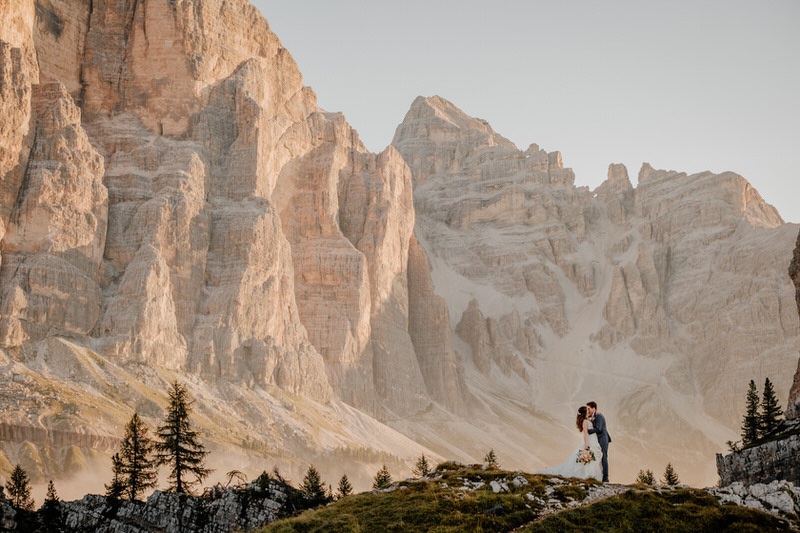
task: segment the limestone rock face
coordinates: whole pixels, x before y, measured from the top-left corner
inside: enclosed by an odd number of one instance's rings
[[[32,2],[4,2],[0,7],[0,15],[4,21],[0,31],[0,111],[4,119],[0,122],[0,202],[0,236],[5,235],[5,224],[14,205],[23,177],[32,139],[30,132],[32,84],[38,83],[39,74],[36,62],[36,53],[32,35],[32,29],[34,22],[34,6]]]
[[[257,10],[245,0],[145,0],[134,2],[103,0],[77,6],[65,0],[25,0],[1,5],[4,23],[0,35],[0,105],[7,119],[0,128],[0,236],[2,243],[0,278],[0,362],[4,397],[33,398],[48,415],[30,418],[23,408],[4,410],[9,459],[20,459],[22,441],[56,457],[67,452],[53,441],[57,431],[93,431],[105,439],[136,405],[157,416],[153,404],[110,385],[120,380],[152,392],[174,376],[190,379],[205,396],[198,405],[217,414],[216,444],[223,448],[269,448],[238,437],[209,399],[267,390],[265,397],[223,411],[276,447],[283,441],[288,461],[317,447],[381,448],[396,456],[422,448],[373,421],[387,436],[381,444],[345,424],[328,429],[323,443],[312,443],[319,421],[304,426],[288,414],[298,407],[282,399],[289,395],[326,420],[353,419],[363,429],[366,417],[342,401],[381,417],[419,411],[435,401],[457,406],[460,389],[447,389],[446,379],[458,381],[452,350],[442,355],[450,361],[439,364],[429,348],[418,360],[409,324],[412,302],[416,309],[437,297],[424,287],[410,296],[408,274],[414,223],[410,170],[394,148],[370,155],[341,115],[319,111],[314,93],[303,85],[299,69]],[[57,398],[71,398],[82,387],[95,390],[105,421],[94,425],[97,407],[83,401],[53,405]],[[59,473],[56,462],[30,460],[35,474]],[[438,375],[430,384],[422,372],[422,360]],[[428,328],[430,339],[449,334]]]
[[[101,292],[99,284],[107,221],[107,192],[102,183],[103,159],[93,147],[80,123],[80,111],[59,82],[33,86],[33,142],[16,202],[7,221],[3,241],[3,261],[0,277],[2,296],[0,327],[0,343],[6,347],[18,346],[28,339],[37,340],[52,334],[89,334],[100,314]]]
[[[158,491],[153,492],[145,501],[122,501],[115,506],[105,496],[87,495],[80,500],[58,503],[63,523],[69,529],[75,531],[97,530],[102,531],[123,531],[127,533],[142,533],[155,530],[174,533],[190,530],[198,532],[239,531],[252,531],[263,527],[287,513],[290,497],[297,497],[294,488],[286,484],[270,480],[261,482],[257,480],[236,489],[216,485],[205,497],[185,496]]]
[[[427,256],[416,238],[412,236],[409,249],[408,273],[409,309],[409,330],[426,388],[433,398],[453,412],[466,414],[464,401],[467,396],[463,373],[463,369],[456,352],[446,303],[443,298],[435,294]]]
[[[470,393],[479,397],[499,392],[567,421],[579,404],[594,398],[613,424],[616,445],[623,447],[649,434],[647,450],[693,449],[699,454],[683,459],[699,480],[713,476],[713,467],[700,457],[738,434],[739,412],[748,380],[770,377],[781,390],[788,390],[787,363],[795,365],[799,332],[791,286],[782,270],[798,227],[784,222],[743,177],[731,173],[690,175],[643,166],[634,188],[623,165],[610,165],[607,179],[595,192],[574,185],[573,176],[557,152],[547,154],[535,145],[520,151],[483,121],[471,118],[440,97],[417,98],[396,132],[393,144],[407,161],[414,175],[416,234],[430,260],[434,292],[445,300]],[[636,471],[621,457],[617,469]]]
[[[800,422],[788,422],[784,430],[787,434],[759,445],[726,455],[716,454],[716,461],[721,487],[737,482],[747,485],[772,482],[777,480],[788,481],[800,486],[800,465],[797,460],[797,456],[800,451]]]
[[[741,482],[735,482],[725,486],[707,488],[708,492],[717,497],[721,504],[734,504],[768,512],[780,517],[796,515],[800,512],[800,488],[793,483],[782,480],[778,480],[768,483],[745,484]]]
[[[800,417],[800,361],[798,361],[798,367],[790,390],[788,403],[785,413],[786,419],[795,419]],[[789,274],[795,286],[795,295],[799,316],[800,314],[800,234],[799,234],[791,263],[789,267]]]

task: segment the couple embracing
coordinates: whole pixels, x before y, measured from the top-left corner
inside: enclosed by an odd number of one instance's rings
[[[576,420],[576,427],[583,435],[582,445],[572,453],[565,463],[540,471],[541,473],[588,479],[593,478],[608,483],[608,446],[611,441],[604,416],[597,411],[597,404],[592,401],[578,409]]]

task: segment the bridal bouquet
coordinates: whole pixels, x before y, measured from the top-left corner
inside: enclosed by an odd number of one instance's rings
[[[582,449],[579,453],[575,461],[584,465],[596,460],[595,453],[591,450]]]

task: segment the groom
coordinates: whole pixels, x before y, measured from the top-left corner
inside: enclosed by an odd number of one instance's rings
[[[597,412],[597,405],[595,401],[591,401],[586,403],[589,418],[593,423],[593,428],[588,430],[588,434],[596,434],[603,454],[601,462],[602,466],[602,482],[608,482],[608,445],[612,441],[606,427],[606,422],[604,417],[601,413]]]

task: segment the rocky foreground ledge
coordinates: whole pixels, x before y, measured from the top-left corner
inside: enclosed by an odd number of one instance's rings
[[[58,501],[56,512],[47,516],[43,509],[35,513],[14,509],[0,490],[0,531],[57,531],[107,533],[143,533],[147,532],[176,533],[190,532],[201,533],[225,533],[235,531],[251,531],[307,508],[299,491],[287,484],[263,475],[244,486],[223,488],[219,485],[210,488],[200,497],[155,491],[144,501],[121,501],[98,495],[87,495],[79,500],[68,502]]]
[[[546,531],[553,519],[569,521],[576,519],[570,513],[607,505],[623,514],[645,501],[651,511],[661,505],[674,509],[688,503],[694,512],[700,507],[708,508],[705,514],[719,520],[730,520],[729,515],[738,515],[738,525],[782,525],[778,530],[790,530],[800,525],[800,489],[787,481],[748,485],[737,483],[719,488],[695,489],[688,487],[604,484],[591,480],[580,480],[491,469],[477,465],[445,463],[429,476],[394,483],[390,488],[353,495],[320,509],[285,520],[306,508],[301,492],[289,485],[265,475],[246,485],[226,488],[217,485],[198,498],[155,491],[145,502],[115,501],[99,495],[88,495],[78,501],[58,502],[57,519],[46,518],[42,509],[36,513],[15,510],[0,492],[0,531],[58,531],[105,533],[185,532],[224,533],[236,531],[305,531],[321,525],[347,524],[366,530],[384,530],[387,524],[370,522],[378,518],[392,521],[395,517],[404,527],[401,531],[424,531],[435,525],[457,531],[479,526],[488,531]],[[755,510],[742,521],[740,513],[725,510],[740,507]],[[45,524],[53,527],[55,519],[59,529],[47,529]],[[608,510],[597,510],[600,516]]]

